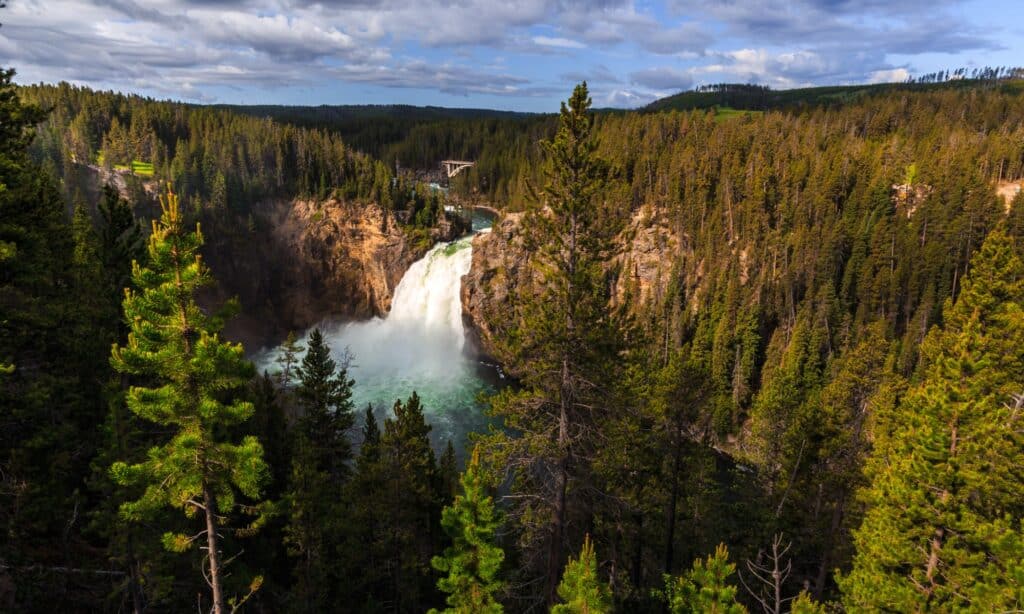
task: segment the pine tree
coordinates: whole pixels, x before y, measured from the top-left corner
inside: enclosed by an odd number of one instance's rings
[[[443,511],[441,524],[454,543],[444,551],[444,556],[433,557],[432,564],[435,569],[449,575],[438,582],[438,587],[448,595],[446,602],[449,607],[443,611],[452,614],[500,614],[504,610],[495,598],[504,586],[498,577],[505,553],[494,541],[500,524],[500,514],[495,508],[492,497],[487,494],[486,481],[480,464],[479,449],[474,449],[470,462],[460,480],[462,493],[456,496],[455,501]]]
[[[384,506],[376,512],[382,516],[383,532],[383,551],[389,555],[389,590],[383,597],[400,610],[423,610],[427,595],[432,588],[430,560],[437,545],[437,535],[431,530],[439,524],[439,509],[435,487],[437,467],[429,439],[430,426],[426,423],[420,398],[414,391],[404,404],[397,400],[393,407],[393,417],[385,420],[380,446],[380,481],[376,486],[381,490]]]
[[[666,587],[661,596],[667,602],[669,610],[672,614],[704,613],[711,614],[743,614],[747,610],[736,601],[737,587],[728,581],[735,571],[735,565],[730,563],[728,551],[724,544],[720,544],[713,555],[709,555],[705,562],[699,559],[695,561],[691,570],[685,575],[674,578],[666,576]]]
[[[74,230],[69,222],[59,183],[50,171],[30,160],[29,147],[46,115],[36,106],[24,102],[23,91],[12,84],[14,70],[0,69],[0,526],[4,536],[0,548],[7,584],[16,586],[15,602],[0,605],[25,611],[56,611],[73,609],[85,596],[61,569],[91,564],[94,550],[82,537],[83,514],[91,503],[84,487],[90,473],[90,462],[102,440],[100,429],[106,409],[102,388],[110,369],[90,351],[107,352],[112,335],[107,318],[91,321],[84,310],[78,311],[82,282],[97,270],[85,255],[95,244],[80,216],[78,246]],[[103,288],[87,288],[97,295]]]
[[[874,451],[868,467],[871,485],[862,495],[870,508],[854,537],[857,550],[852,571],[839,582],[848,610],[945,611],[1008,611],[1024,606],[1018,563],[1024,556],[1021,521],[1024,516],[1019,467],[1024,443],[1019,417],[1023,403],[1020,396],[1024,372],[1024,270],[1011,238],[998,229],[991,233],[975,256],[956,303],[946,303],[943,329],[933,329],[924,342],[922,380],[900,403],[894,429]]]
[[[149,265],[133,267],[134,290],[126,292],[124,311],[131,328],[127,344],[113,346],[111,364],[120,372],[152,379],[154,387],[132,386],[125,397],[130,410],[145,419],[173,429],[171,440],[150,449],[147,460],[139,464],[115,463],[110,472],[121,485],[140,484],[146,488],[140,499],[122,504],[121,513],[128,520],[137,521],[166,506],[182,509],[189,519],[201,513],[205,528],[193,535],[165,533],[162,541],[168,550],[184,552],[201,538],[206,542],[204,560],[215,614],[225,612],[227,603],[222,586],[224,571],[218,526],[240,505],[236,491],[251,500],[257,500],[267,473],[261,445],[252,435],[235,444],[223,438],[225,428],[245,422],[253,414],[253,404],[239,400],[235,393],[252,378],[252,365],[245,360],[242,346],[221,341],[218,334],[223,318],[207,316],[195,303],[196,292],[211,282],[210,272],[198,257],[203,235],[187,230],[176,195],[169,190],[162,202],[162,218],[154,224],[148,247]],[[250,587],[255,591],[261,581],[258,577]]]
[[[352,396],[353,381],[347,377],[348,368],[347,361],[340,365],[330,356],[330,351],[319,329],[314,329],[310,334],[307,344],[308,349],[296,374],[299,381],[295,393],[302,414],[299,419],[299,429],[308,439],[314,450],[317,466],[330,474],[336,485],[343,483],[349,472],[348,463],[351,459],[351,445],[348,439],[348,432],[354,423]]]
[[[345,541],[339,553],[341,570],[349,580],[343,590],[344,598],[363,611],[371,612],[377,610],[380,597],[383,592],[384,572],[384,561],[389,553],[385,550],[382,515],[385,503],[382,487],[381,434],[372,406],[368,405],[364,413],[361,441],[353,475],[345,490],[345,499],[350,502],[348,520],[345,524]]]
[[[551,609],[551,614],[604,614],[612,611],[612,600],[609,588],[598,576],[597,560],[593,544],[587,534],[578,558],[570,558],[564,570],[558,589],[558,594],[564,603],[554,605]]]
[[[311,612],[322,611],[334,600],[333,588],[340,582],[333,556],[343,541],[341,522],[345,515],[341,494],[350,472],[351,448],[347,433],[354,423],[351,398],[353,381],[347,378],[347,365],[337,366],[318,328],[309,335],[308,349],[296,373],[299,381],[295,394],[302,412],[295,427],[292,457],[291,486],[287,495],[289,520],[285,528],[285,541],[291,555],[297,559],[292,590],[292,606],[296,611]]]
[[[275,362],[280,365],[280,369],[275,373],[275,378],[279,387],[286,390],[290,388],[292,385],[296,367],[300,361],[299,357],[305,349],[298,341],[294,331],[290,331],[280,348],[280,354]]]
[[[605,412],[609,390],[611,363],[616,356],[620,331],[609,307],[609,294],[604,271],[610,243],[618,221],[599,193],[607,174],[607,164],[596,155],[597,144],[592,134],[591,100],[585,83],[576,86],[568,102],[561,105],[558,130],[552,140],[543,142],[545,183],[542,198],[531,203],[523,225],[531,254],[530,268],[540,287],[521,288],[517,297],[517,327],[505,352],[504,362],[519,365],[524,388],[520,393],[506,392],[492,400],[492,413],[502,418],[508,430],[491,437],[488,444],[490,458],[514,469],[517,507],[512,512],[532,573],[545,575],[545,597],[549,604],[554,602],[566,545],[571,510],[586,505],[572,498],[589,478],[586,460],[597,436],[595,427]]]

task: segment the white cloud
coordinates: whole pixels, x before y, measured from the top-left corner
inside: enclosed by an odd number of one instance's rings
[[[272,89],[340,80],[389,87],[413,87],[460,94],[481,93],[519,97],[564,94],[572,77],[594,73],[592,80],[610,85],[625,79],[603,69],[600,73],[567,64],[565,59],[607,64],[627,74],[631,88],[606,92],[609,103],[621,107],[700,82],[753,81],[778,87],[873,80],[904,80],[912,67],[892,65],[890,56],[994,47],[986,34],[952,13],[952,0],[939,0],[930,13],[931,0],[666,0],[671,13],[638,0],[248,0],[16,0],[0,13],[0,65],[13,64],[27,80],[65,80],[107,87],[144,89],[200,99],[211,86]],[[553,58],[552,62],[516,61],[544,54]],[[511,60],[494,62],[495,53]]]
[[[902,68],[895,68],[897,69],[880,70],[874,71],[870,73],[867,82],[872,84],[881,83],[906,82],[910,76],[909,70]]]
[[[622,89],[614,89],[609,92],[603,97],[604,105],[609,107],[620,108],[637,108],[645,105],[660,97],[659,95],[647,92],[639,92],[634,90]]]
[[[535,36],[531,39],[536,45],[570,49],[580,49],[585,47],[584,43],[566,38],[558,37]]]

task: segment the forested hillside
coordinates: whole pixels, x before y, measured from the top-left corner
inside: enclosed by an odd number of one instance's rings
[[[644,108],[649,111],[708,109],[716,107],[752,111],[779,110],[794,110],[824,106],[839,106],[875,95],[892,95],[900,92],[917,93],[944,90],[975,90],[989,88],[1008,90],[1018,89],[1024,72],[1019,67],[975,68],[970,70],[963,68],[927,74],[901,83],[884,83],[826,86],[774,90],[767,86],[751,84],[734,84],[726,83],[709,85],[656,100]]]
[[[1024,178],[1024,98],[1010,89],[884,95],[839,107],[720,120],[710,111],[597,116],[594,155],[607,163],[601,190],[586,199],[601,210],[594,236],[616,237],[597,256],[604,282],[586,282],[613,307],[583,329],[620,331],[618,341],[577,340],[572,347],[612,344],[618,351],[579,366],[583,382],[621,382],[623,387],[596,386],[568,417],[571,444],[547,449],[546,472],[567,462],[565,501],[542,484],[521,483],[523,546],[529,553],[547,547],[535,535],[537,520],[559,508],[574,545],[589,531],[615,571],[616,590],[642,603],[661,575],[725,542],[733,554],[765,566],[773,535],[781,535],[790,567],[782,593],[794,597],[803,586],[820,598],[838,598],[833,571],[848,569],[855,546],[850,537],[866,507],[856,493],[869,482],[862,469],[873,448],[918,412],[902,397],[923,383],[936,357],[924,350],[930,331],[944,327],[975,269],[986,237],[1005,248],[1020,233],[1021,195],[1009,203],[995,193],[997,183]],[[478,313],[492,336],[491,350],[531,385],[527,393],[556,401],[564,393],[544,390],[555,376],[536,331],[553,331],[537,301],[552,264],[532,255],[543,236],[523,241],[547,214],[528,205],[524,217],[511,216],[483,239],[479,253],[505,254],[472,274],[483,285]],[[531,454],[559,423],[524,421],[537,397],[499,403],[496,410],[529,438]],[[544,185],[544,166],[530,165],[515,185]],[[876,525],[861,547],[897,537]],[[1016,351],[1005,347],[990,356],[999,369]],[[525,190],[509,199],[512,208],[531,201]],[[1016,301],[1015,294],[994,289],[998,301]],[[558,224],[557,234],[580,225],[579,219]],[[531,577],[538,577],[549,564],[540,556]],[[993,405],[1016,402],[1006,389]],[[678,250],[644,252],[652,242]],[[884,563],[892,568],[912,564],[912,558]],[[927,488],[925,476],[903,489]],[[906,490],[885,495],[901,498],[914,496]],[[540,202],[562,201],[548,192]]]
[[[1012,611],[1024,607],[1024,507],[1020,506],[1024,361],[1024,195],[1005,200],[995,190],[1024,180],[1024,96],[1014,87],[903,88],[830,104],[724,117],[712,110],[594,114],[585,83],[578,86],[557,116],[442,118],[399,126],[378,150],[360,151],[325,120],[175,104],[63,85],[15,88],[5,71],[0,91],[0,609],[16,611],[415,612],[707,612]],[[476,158],[478,165],[452,182],[455,194],[486,200],[503,212],[492,232],[475,237],[473,271],[462,280],[465,314],[516,382],[485,402],[496,423],[490,431],[435,451],[421,398],[411,389],[383,415],[353,404],[349,364],[332,356],[319,330],[287,340],[274,372],[259,374],[222,331],[238,305],[206,294],[222,271],[200,253],[214,245],[243,259],[271,222],[268,203],[302,198],[310,225],[326,201],[374,205],[373,227],[396,223],[409,241],[426,241],[445,215],[440,195],[393,173],[393,164],[423,169],[446,157]],[[354,233],[321,238],[326,245],[371,233],[358,224]],[[104,178],[124,182],[123,188],[92,189]],[[470,450],[462,468],[455,447]]]

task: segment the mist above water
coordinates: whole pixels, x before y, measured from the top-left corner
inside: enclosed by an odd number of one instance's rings
[[[341,361],[350,356],[349,376],[355,380],[353,399],[359,412],[371,403],[380,417],[390,415],[390,408],[396,399],[406,399],[415,390],[422,399],[428,420],[433,426],[432,437],[438,449],[450,439],[461,451],[467,433],[486,430],[488,418],[484,416],[477,396],[482,392],[493,391],[500,381],[493,369],[482,365],[467,351],[460,296],[462,276],[469,272],[472,258],[471,236],[453,242],[439,244],[408,269],[395,290],[390,311],[385,317],[356,322],[324,322],[320,327],[335,359]],[[259,368],[274,372],[279,348],[257,356]]]

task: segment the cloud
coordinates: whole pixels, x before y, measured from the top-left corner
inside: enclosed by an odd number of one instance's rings
[[[655,90],[673,90],[677,91],[689,89],[693,83],[693,77],[689,72],[667,67],[657,67],[634,72],[629,75],[631,83]]]
[[[566,38],[558,37],[536,36],[532,38],[533,43],[543,46],[572,49],[578,49],[585,48],[584,44],[577,41]]]
[[[371,88],[410,88],[458,96],[483,95],[525,99],[560,96],[574,82],[586,79],[609,105],[628,106],[702,82],[751,81],[779,87],[901,78],[914,72],[907,56],[998,49],[990,34],[959,14],[955,0],[624,0],[236,0],[18,0],[0,13],[0,64],[14,64],[29,80],[60,80],[201,99],[217,88],[281,92],[284,88],[343,82]]]
[[[639,92],[634,90],[624,89],[615,89],[608,92],[600,99],[604,101],[604,106],[616,108],[635,108],[643,106],[651,102],[661,96],[647,92]]]
[[[909,71],[905,68],[897,68],[893,69],[872,71],[868,77],[867,82],[872,84],[883,83],[905,82],[910,76]]]

